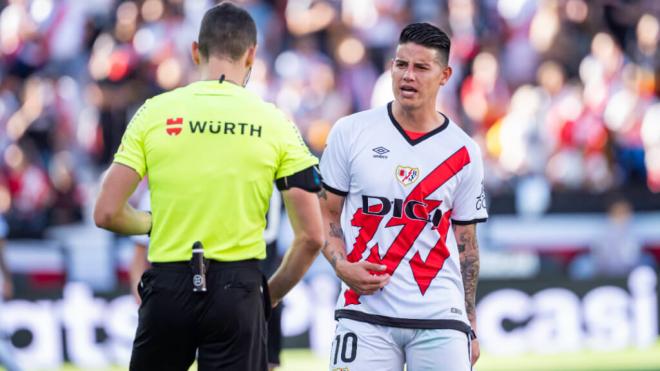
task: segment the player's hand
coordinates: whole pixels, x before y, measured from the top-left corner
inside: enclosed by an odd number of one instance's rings
[[[478,359],[480,355],[480,350],[479,341],[478,339],[474,339],[471,343],[471,362],[472,366],[474,366]]]
[[[336,264],[336,272],[339,278],[344,282],[359,295],[368,295],[374,293],[389,283],[390,275],[386,273],[383,274],[387,267],[383,265],[376,264],[365,261],[355,262],[341,261]],[[376,275],[374,272],[380,272]]]

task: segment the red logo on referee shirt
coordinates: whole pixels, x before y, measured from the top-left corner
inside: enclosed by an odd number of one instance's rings
[[[183,119],[184,118],[181,117],[177,118],[168,118],[166,122],[166,131],[169,136],[173,135],[177,136],[181,133],[183,124]]]

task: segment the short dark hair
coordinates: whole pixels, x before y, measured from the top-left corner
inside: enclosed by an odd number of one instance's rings
[[[238,60],[245,52],[250,47],[256,45],[256,36],[257,34],[255,22],[247,11],[229,2],[223,2],[208,10],[205,14],[202,20],[198,37],[199,49],[201,55],[206,58],[213,54],[217,55],[226,56],[234,60]]]
[[[402,31],[399,38],[399,44],[411,42],[426,47],[436,49],[438,52],[441,62],[448,63],[451,42],[449,36],[443,31],[437,27],[429,23],[413,23],[406,26]]]

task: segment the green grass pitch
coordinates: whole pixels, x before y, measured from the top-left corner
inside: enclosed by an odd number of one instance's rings
[[[660,341],[653,347],[642,350],[634,349],[612,352],[590,352],[586,351],[575,353],[568,353],[553,355],[526,355],[507,357],[498,357],[483,353],[474,371],[605,371],[660,370]],[[282,366],[278,371],[305,371],[328,370],[328,360],[317,356],[307,349],[288,349],[282,353]],[[61,371],[79,371],[80,369],[70,366],[65,366]],[[116,367],[111,369],[97,371],[119,371],[125,368]],[[194,366],[190,370],[197,370]]]

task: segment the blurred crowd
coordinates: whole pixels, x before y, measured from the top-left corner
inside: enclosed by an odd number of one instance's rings
[[[341,116],[392,100],[388,68],[401,27],[412,21],[430,21],[451,34],[453,76],[438,98],[438,108],[466,129],[482,146],[487,168],[487,185],[492,195],[519,192],[522,184],[553,190],[584,190],[597,193],[628,187],[644,187],[660,193],[660,100],[659,1],[513,0],[235,0],[251,12],[259,29],[258,59],[248,87],[279,106],[295,121],[314,152],[321,154],[329,128]],[[80,221],[90,203],[100,172],[108,166],[131,116],[146,98],[197,79],[188,50],[197,36],[199,21],[213,1],[155,0],[0,0],[0,210],[9,225],[10,237],[40,237],[46,227]]]

